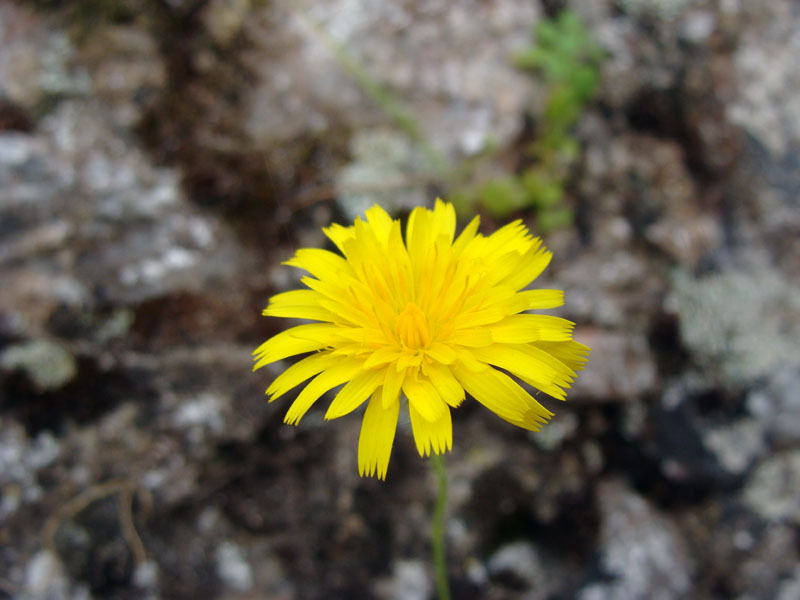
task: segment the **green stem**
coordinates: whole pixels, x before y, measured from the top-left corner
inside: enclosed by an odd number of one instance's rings
[[[450,592],[447,573],[444,537],[444,517],[447,495],[447,480],[444,462],[440,455],[432,454],[431,459],[438,481],[438,492],[434,511],[432,527],[432,536],[433,554],[435,567],[437,592],[439,600],[450,600]]]
[[[311,30],[333,55],[341,68],[353,77],[365,94],[383,111],[419,146],[438,177],[446,181],[452,176],[453,169],[446,156],[432,145],[408,105],[373,77],[366,68],[345,45],[339,42],[324,29],[321,25],[301,11],[294,13],[307,24]]]

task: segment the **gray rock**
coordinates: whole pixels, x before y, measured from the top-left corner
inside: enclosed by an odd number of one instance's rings
[[[400,560],[395,563],[389,588],[390,589],[389,596],[392,600],[425,600],[430,597],[432,590],[432,584],[427,574],[427,570],[425,565],[422,561],[416,560]]]
[[[753,25],[745,29],[734,56],[735,74],[739,96],[729,105],[728,115],[731,120],[744,128],[760,142],[773,156],[780,157],[791,151],[796,152],[800,146],[800,104],[796,92],[800,84],[800,74],[797,69],[796,58],[800,50],[800,16],[791,0],[777,0],[771,3],[747,5],[746,10],[754,14],[746,15]]]
[[[6,370],[23,370],[28,376],[38,390],[43,391],[60,388],[74,378],[77,372],[76,360],[68,350],[61,345],[47,340],[40,339],[10,346],[0,354],[0,367]]]
[[[91,89],[91,81],[85,69],[75,61],[75,49],[66,32],[56,27],[49,27],[26,7],[15,3],[3,3],[0,7],[0,45],[4,49],[0,54],[0,98],[5,98],[27,109],[38,108],[49,98],[65,95],[87,95]]]
[[[157,564],[151,560],[148,560],[135,567],[132,577],[132,581],[133,585],[149,594],[149,597],[157,597],[157,591],[159,579],[159,569]]]
[[[631,18],[618,18],[613,13],[614,5],[610,3],[580,3],[575,6],[583,15],[587,16],[594,36],[607,52],[607,58],[602,65],[604,86],[600,93],[605,101],[614,107],[621,108],[634,101],[644,87],[656,90],[665,90],[677,84],[679,66],[683,61],[679,45],[679,17],[688,0],[632,0],[626,2]],[[655,20],[658,26],[646,36],[642,36],[642,29],[637,26],[637,20]]]
[[[224,430],[224,408],[229,403],[214,394],[203,393],[191,398],[180,398],[178,405],[172,418],[173,424],[177,427],[186,431],[188,439],[196,444],[202,442],[207,433],[219,433]]]
[[[791,590],[791,580],[800,561],[796,543],[796,533],[793,526],[787,523],[771,523],[759,536],[759,542],[754,548],[742,554],[742,559],[739,563],[733,579],[741,577],[744,581],[741,597],[763,598],[770,600],[779,596],[784,583],[790,583],[787,587]]]
[[[22,599],[81,598],[96,584],[121,597],[252,596],[283,598],[351,595],[354,588],[383,597],[428,598],[434,593],[426,550],[431,490],[421,484],[406,412],[398,435],[389,482],[359,479],[354,467],[359,418],[331,426],[316,410],[301,429],[279,426],[282,409],[263,400],[264,378],[242,377],[253,346],[280,325],[255,319],[254,297],[296,286],[296,270],[274,266],[298,247],[323,245],[321,229],[334,215],[333,194],[345,203],[339,209],[351,217],[376,197],[396,214],[431,199],[432,153],[442,155],[458,169],[472,156],[478,172],[519,168],[529,114],[536,130],[544,104],[537,78],[513,68],[513,53],[531,42],[542,4],[519,0],[442,2],[192,0],[98,2],[89,32],[74,3],[0,3],[0,343],[6,342],[0,393],[14,392],[8,368],[41,367],[41,360],[20,360],[19,351],[46,339],[75,354],[108,396],[54,434],[26,432],[15,407],[0,419],[0,529],[9,540],[0,556],[1,586]],[[580,323],[575,338],[595,349],[569,398],[598,402],[601,406],[550,405],[561,417],[533,437],[466,405],[454,420],[448,546],[462,576],[485,597],[683,598],[723,589],[744,598],[797,596],[797,342],[797,96],[791,58],[797,49],[797,14],[790,1],[605,0],[572,4],[607,51],[599,100],[575,129],[586,151],[569,188],[579,226],[548,237],[555,261],[538,284],[568,291],[562,315]],[[57,556],[41,551],[39,517],[117,480],[136,489],[131,516],[144,544],[148,560],[133,571],[116,494],[92,501],[58,527]],[[521,518],[564,536],[554,549],[538,538],[503,546],[487,561],[478,559],[504,526]],[[689,358],[670,362],[661,332],[669,264],[685,269],[666,308],[678,316]],[[233,239],[255,201],[264,199],[264,228],[279,235],[255,249]],[[638,488],[664,502],[663,511],[624,485],[603,479],[634,462]],[[697,548],[695,590],[684,536]],[[730,120],[752,137],[740,153]],[[729,414],[744,388],[749,415]],[[200,196],[220,203],[199,209],[181,183]],[[669,485],[692,492],[675,509]],[[724,272],[696,279],[694,272],[722,264]],[[364,93],[370,77],[387,96]],[[588,535],[575,505],[590,512]],[[599,507],[599,537],[593,529],[595,497]],[[261,372],[268,381],[289,362]]]
[[[763,428],[762,424],[756,419],[742,419],[735,422],[710,428],[703,432],[703,442],[706,448],[715,455],[719,464],[730,473],[737,474],[744,473],[764,449]]]
[[[590,208],[593,245],[608,251],[616,250],[631,262],[639,262],[638,273],[629,268],[622,270],[606,256],[600,271],[603,275],[614,268],[637,282],[642,281],[642,261],[630,248],[635,235],[640,235],[672,261],[693,267],[721,243],[723,232],[716,214],[705,209],[697,200],[699,191],[688,167],[685,149],[673,142],[642,134],[617,135],[594,114],[589,114],[578,131],[585,140],[586,171],[591,176],[580,179],[577,184],[585,195],[593,199]],[[622,263],[615,253],[612,261]]]
[[[746,385],[782,366],[795,366],[800,363],[800,289],[773,269],[765,267],[758,270],[747,268],[726,271],[697,280],[682,271],[676,273],[674,279],[675,300],[683,342],[694,354],[698,363],[729,385],[736,386]]]
[[[209,34],[216,43],[223,47],[228,46],[240,33],[250,15],[251,7],[251,0],[211,0],[202,8],[202,20]]]
[[[33,439],[29,438],[21,427],[9,422],[0,422],[0,523],[14,515],[21,506],[38,501],[43,496],[44,492],[38,480],[38,473],[49,466],[59,458],[63,446],[50,432],[43,432]]]
[[[742,494],[743,499],[746,504],[763,518],[770,521],[783,521],[796,524],[800,524],[800,450],[791,450],[766,459],[758,466],[750,477]]]
[[[157,40],[144,29],[136,26],[109,26],[97,28],[80,48],[80,57],[92,81],[93,97],[100,99],[109,110],[109,116],[117,126],[128,128],[137,126],[146,112],[152,109],[166,86],[167,70],[159,50]]]
[[[645,15],[667,20],[675,18],[678,15],[690,4],[690,0],[624,0],[620,3],[623,9],[637,16]]]
[[[590,360],[585,370],[581,371],[570,392],[570,399],[585,401],[615,401],[632,402],[648,391],[654,390],[657,384],[657,371],[654,359],[649,350],[646,339],[642,336],[587,328],[576,331],[575,339],[593,349]]]
[[[781,443],[791,443],[800,441],[800,381],[800,370],[789,368],[777,369],[770,375],[765,385],[757,387],[748,394],[747,401],[748,410],[761,424],[764,428],[766,433]]]
[[[582,600],[617,600],[650,599],[665,600],[685,597],[690,588],[692,565],[685,543],[676,526],[639,496],[620,482],[604,482],[597,488],[601,514],[600,549],[601,568],[610,577],[610,581],[592,583],[582,589],[578,596]]]
[[[42,550],[32,556],[25,569],[25,583],[20,596],[20,600],[90,600],[92,596],[85,585],[72,585],[59,558],[46,550]]]
[[[253,575],[252,568],[242,548],[236,544],[230,541],[225,541],[217,547],[215,554],[218,577],[229,587],[239,592],[245,592],[250,590],[253,586]]]
[[[405,134],[385,129],[358,132],[351,141],[352,161],[343,167],[336,177],[337,201],[349,220],[353,220],[376,202],[392,214],[426,204],[428,194],[425,185],[433,173],[430,167],[426,167],[418,151]]]
[[[797,567],[791,577],[785,580],[781,583],[776,596],[776,600],[794,600],[800,597],[800,567]]]
[[[567,412],[562,414],[558,414],[548,425],[540,431],[530,434],[532,441],[537,445],[547,451],[552,451],[560,449],[565,440],[572,437],[578,427],[578,418],[572,413]]]
[[[661,249],[671,258],[680,264],[690,267],[694,267],[713,249],[719,245],[722,240],[723,232],[716,216],[702,213],[695,208],[686,210],[681,213],[676,211],[647,228],[645,234],[647,239]]]
[[[270,4],[260,19],[251,19],[246,30],[256,46],[250,57],[257,78],[250,94],[247,130],[259,146],[273,147],[307,134],[322,135],[338,123],[353,127],[394,121],[368,98],[332,50],[332,45],[340,45],[361,64],[368,76],[389,90],[389,94],[407,104],[420,132],[440,151],[452,156],[478,153],[492,142],[504,146],[519,133],[521,122],[518,116],[530,107],[530,76],[515,69],[510,59],[514,52],[531,42],[532,28],[538,17],[535,5],[517,0],[504,0],[487,4],[473,0],[452,6],[430,2],[423,8],[404,4],[372,2],[366,5],[348,0],[323,3]]]
[[[64,102],[43,121],[40,131],[27,135],[0,136],[0,179],[6,192],[0,200],[0,217],[18,224],[18,231],[0,241],[0,259],[10,263],[7,274],[18,283],[0,304],[0,309],[23,315],[29,323],[40,321],[70,293],[70,305],[87,301],[87,289],[101,289],[107,300],[131,303],[177,291],[197,289],[210,279],[224,279],[235,274],[229,266],[235,264],[236,246],[219,224],[190,205],[180,188],[177,171],[155,167],[124,132],[112,126],[109,113],[87,101]]]
[[[683,39],[697,45],[701,45],[708,42],[715,30],[717,24],[715,14],[711,11],[699,9],[689,12],[684,18],[681,26]]]
[[[538,595],[545,597],[554,591],[553,584],[556,583],[554,575],[558,575],[557,571],[543,561],[541,553],[532,543],[525,541],[518,541],[502,546],[491,555],[486,563],[489,573],[492,577],[511,576],[519,583],[524,585],[531,590],[535,590]]]

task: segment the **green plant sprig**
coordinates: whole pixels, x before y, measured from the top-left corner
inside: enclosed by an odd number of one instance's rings
[[[581,151],[579,142],[572,134],[573,128],[595,95],[600,79],[600,65],[604,52],[594,41],[577,15],[570,11],[564,11],[556,18],[542,21],[535,27],[535,42],[517,55],[515,61],[518,67],[535,72],[545,80],[548,89],[547,99],[538,124],[536,137],[524,150],[523,162],[528,165],[519,172],[493,178],[478,185],[476,189],[460,191],[461,205],[471,205],[478,201],[491,215],[501,218],[516,210],[527,208],[535,210],[540,230],[546,232],[572,223],[572,210],[563,203],[564,192],[571,169],[580,157]]]

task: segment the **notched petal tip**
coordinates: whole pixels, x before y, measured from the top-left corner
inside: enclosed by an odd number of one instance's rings
[[[385,479],[388,468],[396,430],[400,404],[396,402],[388,408],[383,408],[379,392],[375,391],[372,396],[365,412],[359,437],[358,452],[358,458],[359,472],[361,476],[376,476],[381,480]]]

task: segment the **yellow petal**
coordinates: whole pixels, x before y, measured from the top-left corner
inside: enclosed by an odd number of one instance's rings
[[[344,227],[338,224],[332,224],[331,227],[323,228],[323,232],[346,256],[345,247],[346,242],[354,237],[355,233],[353,227]]]
[[[457,355],[455,351],[446,344],[435,342],[430,347],[425,350],[425,353],[437,362],[447,365],[454,363],[457,359]]]
[[[479,373],[483,372],[489,368],[486,363],[476,359],[472,351],[469,349],[458,346],[454,346],[451,348],[455,351],[458,360],[455,364],[459,364],[476,373]]]
[[[519,254],[526,252],[531,245],[531,239],[526,228],[520,220],[515,220],[499,229],[489,236],[485,237],[479,235],[465,245],[462,256],[466,258],[479,260],[485,264],[496,262],[502,256],[511,251],[515,251]]]
[[[341,389],[332,402],[325,415],[325,420],[335,419],[350,413],[361,405],[375,390],[378,386],[382,384],[384,377],[383,371],[375,370],[363,371],[358,374]]]
[[[534,430],[552,416],[551,412],[544,407],[510,377],[492,368],[487,369],[481,373],[475,373],[460,365],[453,368],[453,373],[469,394],[478,401],[500,417],[519,426]]]
[[[490,326],[483,328],[461,329],[454,332],[449,341],[451,343],[469,347],[481,347],[490,345],[493,341]]]
[[[423,359],[422,354],[413,352],[407,350],[399,356],[395,364],[395,369],[399,372],[405,372],[410,367],[419,367]]]
[[[297,424],[302,417],[317,400],[327,391],[353,378],[361,368],[361,361],[354,359],[345,358],[340,360],[339,364],[329,368],[318,375],[304,388],[290,407],[284,419],[287,424]]]
[[[463,313],[456,315],[454,322],[454,328],[459,329],[476,328],[495,323],[503,319],[508,314],[500,305],[496,305],[480,310]]]
[[[528,251],[532,245],[532,239],[526,226],[518,219],[500,228],[486,238],[484,246],[481,250],[487,257],[490,260],[508,252],[513,249],[522,254]]]
[[[319,279],[335,279],[339,273],[352,273],[352,269],[344,258],[332,252],[322,249],[310,248],[312,249],[301,249],[297,250],[294,256],[283,264],[306,270],[315,277]]]
[[[544,248],[540,246],[541,241],[537,238],[534,240],[535,244],[524,256],[520,262],[516,265],[513,273],[502,279],[501,283],[510,287],[516,291],[521,289],[529,284],[537,278],[546,268],[549,264],[552,258],[552,253]]]
[[[414,300],[414,291],[412,287],[413,275],[410,258],[406,247],[403,241],[400,223],[394,220],[390,234],[385,265],[382,265],[382,270],[393,291],[396,301],[405,304]]]
[[[400,352],[395,346],[386,346],[388,347],[381,348],[371,353],[364,363],[364,368],[367,369],[395,362],[400,356]]]
[[[541,290],[529,290],[513,293],[503,296],[495,292],[495,290],[503,290],[507,292],[512,288],[499,286],[486,295],[498,297],[497,304],[504,311],[505,315],[509,315],[519,313],[534,308],[541,308],[530,304],[540,301],[539,295],[531,295],[531,292],[537,292]],[[558,298],[563,299],[563,292]]]
[[[252,369],[255,370],[265,365],[294,355],[321,349],[329,346],[335,338],[337,326],[326,324],[309,324],[297,326],[276,335],[265,342],[254,351],[254,357],[257,362]]]
[[[566,341],[571,339],[574,327],[574,323],[566,319],[549,315],[519,315],[522,317],[531,317],[530,321],[539,328],[540,336],[539,340],[544,341]]]
[[[320,305],[321,296],[312,290],[294,290],[280,293],[270,298],[269,305],[261,312],[265,316],[307,319],[321,321],[332,321],[336,320],[336,315]]]
[[[295,306],[279,308],[269,306],[262,311],[263,316],[286,318],[302,319],[314,321],[333,322],[337,320],[335,314],[329,310],[320,306]]]
[[[311,288],[316,294],[317,304],[335,316],[330,320],[338,323],[347,322],[356,326],[369,328],[377,325],[371,312],[367,312],[355,296],[336,283],[304,277],[301,281]]]
[[[588,357],[591,352],[590,348],[573,340],[561,342],[536,342],[535,346],[541,349],[557,359],[575,371],[582,370],[588,361]]]
[[[402,385],[406,375],[406,370],[398,371],[391,363],[385,371],[385,377],[381,394],[383,408],[386,409],[398,399]]]
[[[427,456],[432,452],[436,454],[441,454],[452,448],[452,423],[449,407],[445,409],[435,421],[428,420],[409,403],[409,411],[415,443],[420,456]]]
[[[453,254],[457,256],[461,254],[466,246],[476,237],[477,230],[480,224],[480,220],[479,216],[475,216],[463,230],[453,244]]]
[[[383,208],[376,204],[367,210],[365,214],[369,223],[376,235],[377,239],[385,245],[388,241],[392,225],[392,220],[389,214]]]
[[[414,407],[422,417],[429,421],[435,421],[439,419],[443,413],[449,410],[447,406],[431,383],[423,379],[418,379],[414,377],[406,377],[402,385],[402,389],[409,401],[409,405]]]
[[[464,390],[453,375],[448,367],[437,363],[426,365],[426,373],[429,379],[443,400],[449,405],[455,407],[459,406],[465,396]]]
[[[359,437],[358,454],[359,475],[364,476],[371,476],[376,475],[381,480],[385,479],[387,471],[397,424],[400,403],[396,401],[384,407],[377,391],[372,397],[365,412]]]
[[[425,259],[431,248],[433,240],[435,239],[432,218],[432,213],[423,207],[417,207],[411,213],[408,220],[406,232],[406,243],[413,271],[418,274],[422,272],[422,267]]]
[[[491,261],[484,261],[482,276],[481,285],[485,290],[492,291],[494,286],[498,286],[507,279],[513,276],[516,272],[523,257],[518,252],[512,251],[504,254]],[[516,291],[508,286],[502,286],[508,289],[512,293]]]
[[[546,309],[558,307],[564,305],[564,294],[563,290],[549,289],[522,290],[518,295],[524,298],[526,306],[523,310]]]
[[[433,211],[434,229],[434,240],[440,236],[444,236],[448,244],[452,244],[455,233],[456,223],[456,215],[455,210],[452,204],[446,203],[437,197]]]
[[[440,309],[443,295],[451,296],[452,280],[455,273],[457,264],[454,260],[451,246],[444,236],[440,236],[434,243],[433,257],[434,259],[432,268],[426,280],[421,281],[423,288],[419,298],[420,306],[424,307],[429,316],[433,315],[434,309]]]
[[[470,296],[465,302],[462,311],[479,309],[483,309],[495,306],[502,309],[504,315],[523,310],[527,307],[527,301],[523,302],[519,301],[519,294],[510,287],[502,285],[497,285],[484,289],[478,289],[477,285],[471,292]],[[521,306],[517,309],[517,305]]]
[[[517,344],[538,341],[565,341],[571,339],[574,323],[565,319],[548,315],[518,314],[509,316],[499,322],[488,326],[494,342],[506,344]]]
[[[290,367],[276,378],[269,387],[266,393],[270,395],[270,402],[274,401],[290,390],[309,378],[319,373],[327,368],[336,364],[341,358],[333,355],[328,352],[320,352],[304,358]]]
[[[503,345],[499,344],[487,349],[474,349],[474,355],[479,359],[506,370],[526,382],[556,398],[564,400],[567,395],[562,388],[569,388],[575,376],[574,371],[544,351],[529,345]]]

